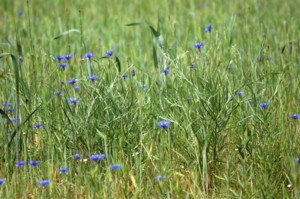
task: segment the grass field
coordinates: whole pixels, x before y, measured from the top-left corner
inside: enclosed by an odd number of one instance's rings
[[[71,1],[40,1],[2,0],[0,11],[0,198],[298,198],[300,194],[300,130],[299,126],[300,106],[300,49],[299,40],[300,22],[299,1],[257,1],[219,0],[208,2],[192,0],[182,1],[178,0],[128,1],[107,0]]]

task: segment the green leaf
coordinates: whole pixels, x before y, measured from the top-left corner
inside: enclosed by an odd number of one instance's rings
[[[149,27],[152,32],[154,36],[158,38],[160,36],[159,32],[155,30],[152,26],[149,25]]]
[[[158,61],[156,49],[154,44],[153,46],[153,59],[155,67],[158,68]]]
[[[133,23],[125,24],[125,26],[143,26],[147,24],[139,22],[135,22]]]
[[[60,38],[61,37],[66,35],[72,32],[77,32],[75,33],[81,34],[80,30],[76,29],[71,29],[69,30],[68,30],[60,34],[53,38],[55,39],[55,40]]]
[[[7,55],[10,55],[10,53],[7,53],[5,52],[0,54],[0,58],[1,58]]]
[[[121,72],[121,63],[118,57],[116,56],[115,55],[116,59],[117,67],[119,72]]]

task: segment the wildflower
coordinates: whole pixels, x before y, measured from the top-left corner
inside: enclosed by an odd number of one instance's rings
[[[257,61],[260,62],[262,61],[262,58],[257,58]]]
[[[260,103],[260,107],[264,109],[268,107],[268,103],[263,102],[265,103]]]
[[[121,74],[121,78],[125,79],[129,76],[127,74],[123,74],[122,76]]]
[[[211,32],[212,28],[212,24],[207,25],[209,26],[205,26],[205,32]]]
[[[190,64],[190,69],[192,69],[196,68],[196,65],[193,63]]]
[[[86,53],[84,56],[84,58],[91,59],[94,55],[94,53]]]
[[[23,10],[18,10],[17,13],[20,17],[24,12]]]
[[[37,182],[39,183],[38,184],[42,186],[45,186],[50,184],[50,180],[41,180]]]
[[[74,157],[74,159],[78,160],[79,159],[83,156],[80,154],[75,154]]]
[[[162,121],[158,122],[157,126],[158,124],[158,126],[164,128],[162,129],[166,129],[170,124],[170,121]]]
[[[121,168],[121,165],[119,164],[111,164],[109,167],[111,168],[109,169],[116,170]]]
[[[102,159],[106,159],[106,155],[104,154],[95,154],[90,156],[90,160],[97,162],[98,160]]]
[[[97,80],[99,80],[98,76],[90,76],[89,79],[93,82]]]
[[[163,175],[158,175],[154,177],[156,178],[154,179],[160,180],[168,178],[167,177]]]
[[[76,91],[78,91],[80,88],[80,86],[75,86],[74,89]]]
[[[6,111],[6,112],[11,113],[15,112],[14,111],[14,110],[15,109],[11,108],[7,110]]]
[[[39,161],[35,160],[36,161],[31,161],[28,163],[32,166],[37,166],[39,163]]]
[[[59,91],[58,91],[53,95],[57,96],[60,96],[62,92],[60,89]]]
[[[234,67],[232,66],[230,66],[226,69],[230,71],[233,70]]]
[[[138,85],[138,88],[145,88],[143,89],[148,88],[148,86],[144,84],[140,85]]]
[[[11,130],[7,130],[7,133],[11,133],[12,131]]]
[[[66,54],[68,55],[64,55],[64,58],[69,61],[72,57],[72,54]]]
[[[41,123],[39,123],[33,126],[31,127],[34,129],[42,127],[44,125]]]
[[[295,158],[295,161],[298,163],[300,163],[300,158]]]
[[[272,57],[270,56],[271,57],[267,57],[266,60],[271,61],[272,61]]]
[[[20,161],[15,164],[17,168],[24,166],[26,163],[26,161]]]
[[[60,63],[60,61],[65,59],[65,57],[63,56],[57,55],[53,57],[58,60]]]
[[[64,173],[65,173],[69,172],[69,168],[61,168],[60,167],[59,172]]]
[[[37,18],[37,16],[33,16],[33,19],[36,20]]]
[[[77,81],[77,79],[76,78],[72,78],[72,79],[67,81],[68,84],[70,85],[74,85]]]
[[[237,94],[235,95],[239,96],[243,95],[244,92],[240,91],[239,91],[235,93]]]
[[[0,185],[2,185],[5,181],[5,179],[1,178],[0,179]]]
[[[68,64],[66,63],[60,63],[58,64],[60,68],[65,69],[66,68]]]
[[[195,43],[194,46],[196,49],[201,49],[199,48],[203,46],[203,42],[198,42],[200,43]]]
[[[170,71],[170,69],[166,68],[165,70],[164,68],[162,72],[166,74],[168,74]]]
[[[2,105],[4,107],[12,107],[12,104],[11,103],[3,102]]]
[[[82,99],[78,98],[68,98],[68,99],[71,104],[71,105],[75,105]]]
[[[110,50],[106,51],[106,57],[109,57],[113,55],[114,53],[114,51],[113,50]]]
[[[290,117],[295,120],[299,118],[300,114],[291,114]]]
[[[135,76],[136,75],[136,71],[135,70],[131,70],[131,76]]]

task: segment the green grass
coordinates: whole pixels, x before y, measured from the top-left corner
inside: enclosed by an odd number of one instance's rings
[[[12,1],[4,0],[0,10],[0,102],[11,102],[14,109],[13,113],[7,112],[8,107],[1,106],[0,115],[0,177],[6,181],[0,185],[0,198],[299,198],[299,166],[295,159],[300,156],[299,121],[291,118],[291,114],[299,113],[299,45],[300,15],[295,1],[284,1],[274,0],[263,3],[256,1],[216,1],[208,3],[197,1],[154,1],[147,3],[140,1],[109,1],[105,0],[75,1]],[[73,54],[64,71],[59,67],[54,55]],[[88,159],[93,154],[106,154],[107,158],[94,162]],[[77,92],[66,81],[75,77],[80,88]],[[172,122],[165,130],[156,125],[161,119]],[[70,106],[69,97],[77,97],[81,99],[76,105]],[[200,52],[192,46],[197,42],[205,43]],[[21,160],[28,161],[24,167],[16,168],[15,163]],[[210,23],[214,26],[211,33],[204,32],[204,27]],[[80,58],[90,51],[95,55],[90,60]],[[112,164],[122,164],[121,170],[113,170],[108,167]],[[40,160],[39,166],[33,167],[27,163],[32,160]],[[51,180],[49,185],[42,187],[38,180]],[[113,56],[104,59],[107,50],[114,50]],[[92,82],[88,79],[90,75],[98,76],[99,80]],[[19,118],[19,122],[7,123],[8,118]],[[60,173],[59,168],[70,168],[69,173]],[[82,158],[76,161],[73,156],[77,153],[82,154]],[[269,105],[265,110],[259,106],[264,101]],[[161,70],[170,68],[170,73],[165,75]],[[41,128],[33,129],[32,125],[43,124]],[[136,70],[136,76],[131,76],[131,70]],[[157,181],[157,175],[167,176]],[[18,10],[25,11],[21,16],[17,14]],[[55,95],[59,90],[63,91],[59,97]],[[235,94],[239,91],[244,92],[240,97]],[[197,68],[190,69],[192,62]],[[147,88],[138,88],[144,84]],[[121,78],[126,73],[128,78]]]

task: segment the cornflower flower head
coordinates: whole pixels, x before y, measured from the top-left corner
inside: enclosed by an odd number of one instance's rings
[[[38,184],[42,186],[45,186],[50,184],[50,180],[41,180],[37,182],[39,183]]]
[[[64,58],[69,61],[73,56],[71,55],[73,54],[66,54],[68,55],[64,55]]]
[[[75,160],[79,160],[82,156],[81,154],[75,154],[74,157]]]
[[[53,57],[58,60],[60,63],[60,61],[65,59],[65,57],[60,55],[57,55]]]
[[[121,77],[121,78],[125,79],[128,78],[128,75],[126,74],[122,74]]]
[[[167,69],[163,69],[162,72],[166,74],[168,74],[170,71],[170,69],[166,68]]]
[[[62,93],[62,91],[61,90],[57,91],[54,95],[56,96],[60,96]]]
[[[75,105],[82,99],[78,98],[68,98],[68,101],[72,104],[70,105]]]
[[[138,85],[138,88],[145,88],[143,89],[148,88],[148,86],[144,84],[140,85]]]
[[[264,102],[265,103],[260,103],[260,107],[264,109],[265,109],[269,106],[268,103]]]
[[[98,76],[90,76],[89,79],[93,82],[97,80],[99,80]]]
[[[41,123],[39,123],[33,126],[31,127],[34,129],[40,128],[44,125]]]
[[[299,118],[300,114],[291,114],[290,117],[295,120],[297,120]]]
[[[159,180],[165,179],[168,178],[164,175],[158,175],[154,177],[156,178],[154,179]]]
[[[106,155],[104,154],[94,154],[90,156],[90,160],[97,162],[98,161],[101,159],[106,159]]]
[[[199,49],[204,45],[203,42],[198,42],[200,43],[195,43],[194,46],[196,49]]]
[[[211,32],[212,28],[212,24],[207,25],[209,26],[205,26],[205,32]]]
[[[157,125],[158,126],[164,129],[165,129],[172,123],[169,121],[159,121]]]
[[[5,111],[8,113],[13,113],[15,111],[13,110],[15,109],[11,108]]]
[[[80,86],[75,86],[74,89],[76,91],[78,91],[80,88]]]
[[[69,168],[65,167],[67,168],[61,168],[60,167],[59,172],[64,173],[65,173],[69,172]]]
[[[106,51],[106,57],[109,57],[113,55],[114,53],[114,51],[113,50],[110,50]]]
[[[300,158],[295,158],[295,161],[300,164]]]
[[[0,185],[4,184],[5,180],[6,179],[0,178]]]
[[[65,69],[66,68],[68,64],[66,63],[59,63],[58,66],[63,69]]]
[[[266,60],[271,61],[272,61],[272,57],[270,56],[271,57],[267,57]]]
[[[7,130],[7,132],[9,135],[12,131],[13,130]]]
[[[244,92],[243,91],[239,91],[237,92],[236,93],[237,96],[242,96]]]
[[[35,160],[36,161],[31,161],[28,163],[32,166],[37,166],[39,163],[39,161]]]
[[[108,166],[111,168],[109,169],[115,170],[120,169],[122,166],[119,164],[112,164]]]
[[[131,76],[135,76],[136,75],[136,71],[135,70],[131,70]]]
[[[25,165],[26,163],[27,162],[23,160],[18,162],[15,164],[16,167],[19,168]]]
[[[94,55],[94,53],[86,53],[84,56],[84,58],[91,59]]]
[[[196,68],[196,65],[193,63],[190,64],[190,69],[192,69]]]
[[[19,16],[23,15],[24,11],[22,10],[18,10],[17,13]]]
[[[12,107],[12,104],[7,102],[3,102],[2,105],[4,107]]]
[[[229,71],[233,70],[235,68],[232,66],[230,66],[226,69]]]
[[[77,79],[76,78],[72,78],[72,79],[67,81],[68,84],[70,85],[74,85],[77,81]]]

